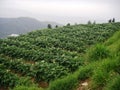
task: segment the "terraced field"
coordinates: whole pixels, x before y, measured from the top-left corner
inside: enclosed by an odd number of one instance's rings
[[[37,30],[29,33],[25,35],[21,35],[18,37],[11,37],[4,39],[0,39],[0,85],[0,89],[4,89],[3,90],[12,88],[12,89],[17,86],[23,86],[28,87],[26,86],[41,87],[48,87],[50,82],[60,78],[62,78],[76,71],[80,66],[84,66],[85,62],[83,58],[83,54],[85,54],[87,50],[90,46],[94,45],[97,43],[103,42],[113,35],[113,33],[114,33],[120,29],[120,23],[109,23],[107,24],[100,24],[80,25],[66,26],[53,29]],[[39,87],[38,90],[40,89]]]

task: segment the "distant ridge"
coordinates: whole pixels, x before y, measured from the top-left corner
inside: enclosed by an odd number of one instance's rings
[[[53,26],[58,25],[59,26],[61,25],[55,22],[47,22],[49,21],[43,22],[39,21],[36,19],[28,17],[20,17],[18,18],[0,18],[0,38],[4,38],[11,34],[23,34],[31,31],[34,30],[38,29],[47,28],[47,25],[50,24]]]

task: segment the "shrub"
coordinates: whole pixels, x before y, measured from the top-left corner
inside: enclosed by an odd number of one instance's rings
[[[93,68],[95,68],[91,65],[89,65],[85,67],[82,67],[77,71],[78,75],[78,80],[84,80],[88,78],[92,75],[93,72]]]
[[[95,47],[91,48],[89,52],[88,53],[87,60],[90,61],[88,60],[94,61],[106,58],[110,56],[110,52],[109,51],[104,45],[99,44],[98,43]]]
[[[22,77],[18,80],[17,85],[18,86],[24,86],[22,85],[27,86],[31,86],[33,84],[31,80],[30,81],[30,77]]]
[[[100,65],[97,66],[94,71],[92,78],[92,83],[93,87],[92,85],[93,89],[98,90],[97,88],[101,88],[100,89],[101,90],[102,87],[103,88],[109,81],[113,80],[111,79],[117,76],[115,75],[119,75],[119,69],[120,63],[119,62],[119,58],[115,57],[117,58],[112,59],[114,58],[110,59],[111,58],[102,61],[101,63],[100,61]]]
[[[107,72],[114,71],[115,73],[119,73],[120,75],[120,63],[118,62],[120,62],[118,57],[113,57],[115,58],[103,60],[102,65],[101,63],[101,68],[107,71]]]
[[[97,69],[92,77],[92,86],[93,84],[92,88],[95,90],[99,90],[97,88],[103,87],[106,83],[109,77],[109,73],[104,70],[102,70],[98,69],[98,71]]]
[[[120,75],[119,75],[116,77],[108,83],[105,89],[106,90],[120,90]]]
[[[29,86],[31,87],[25,86],[17,86],[12,90],[44,90],[41,88],[39,88],[35,86]]]
[[[71,75],[70,76],[66,76],[68,77],[62,79],[58,79],[50,84],[49,89],[50,90],[73,90],[76,86],[78,81],[76,76],[74,75],[75,76]]]

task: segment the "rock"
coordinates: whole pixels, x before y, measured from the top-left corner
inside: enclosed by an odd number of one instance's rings
[[[88,86],[88,84],[89,83],[85,82],[80,85],[84,86]]]

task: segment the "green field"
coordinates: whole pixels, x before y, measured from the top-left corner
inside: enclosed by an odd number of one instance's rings
[[[84,88],[90,88],[90,90],[119,90],[120,86],[119,84],[120,80],[120,71],[119,73],[120,64],[119,59],[120,61],[120,38],[120,31],[119,33],[120,27],[120,23],[108,23],[104,24],[92,24],[80,25],[66,26],[53,29],[51,29],[37,30],[24,35],[20,35],[19,37],[11,37],[4,39],[0,39],[0,90],[5,90],[9,89],[13,90],[42,90],[46,89],[51,90],[73,90],[79,88],[79,84],[85,80],[89,81],[87,87],[81,87]]]

